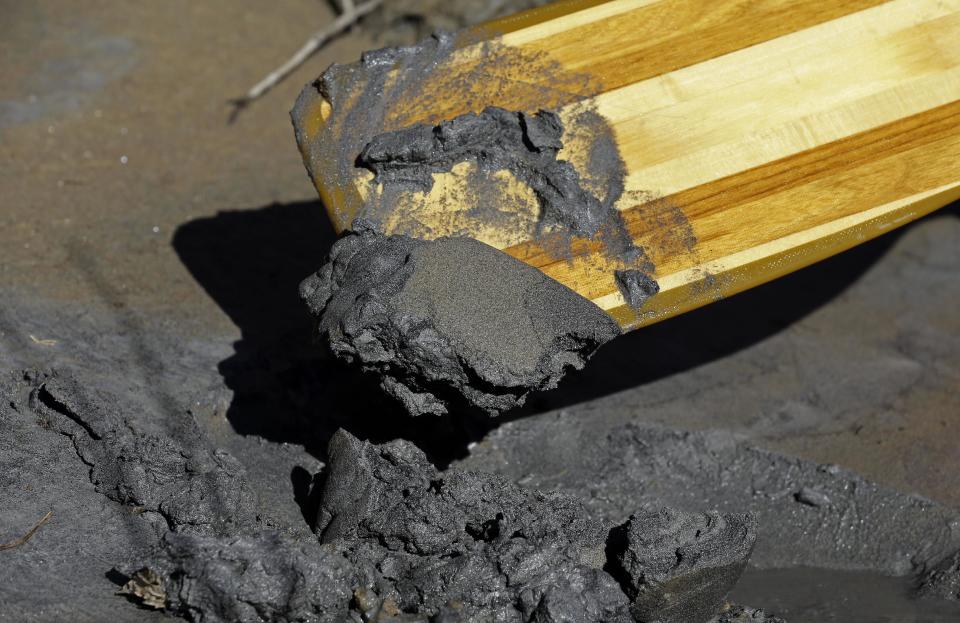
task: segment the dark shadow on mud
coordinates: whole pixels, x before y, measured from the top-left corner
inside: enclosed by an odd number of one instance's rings
[[[375,378],[352,369],[331,358],[321,346],[311,341],[311,321],[298,297],[298,283],[321,265],[336,237],[319,201],[271,205],[258,209],[224,212],[213,217],[194,220],[177,228],[172,244],[185,266],[239,328],[242,336],[234,345],[235,354],[218,364],[226,385],[235,393],[226,415],[238,434],[260,436],[272,441],[302,444],[312,454],[323,459],[328,439],[340,427],[359,437],[377,442],[404,437],[423,447],[438,463],[447,463],[461,454],[469,441],[483,433],[482,425],[471,418],[421,418],[414,424],[396,403],[381,392]],[[306,483],[294,482],[303,497]]]
[[[839,295],[881,257],[905,230],[892,233],[769,284],[662,323],[623,336],[603,348],[582,373],[571,374],[557,390],[530,397],[527,406],[493,421],[473,412],[445,418],[425,417],[412,420],[377,388],[376,379],[339,364],[310,339],[310,320],[297,296],[298,282],[320,266],[335,236],[319,202],[309,201],[227,212],[186,223],[177,229],[172,245],[187,268],[242,331],[233,356],[221,362],[218,369],[235,395],[226,415],[238,434],[261,436],[272,441],[301,444],[322,460],[328,438],[341,426],[360,438],[380,442],[401,437],[415,442],[440,466],[466,454],[467,445],[504,421],[566,406],[655,381],[740,351],[789,326]],[[960,207],[956,204],[928,218],[949,213],[960,217]],[[307,482],[298,487],[306,497]]]

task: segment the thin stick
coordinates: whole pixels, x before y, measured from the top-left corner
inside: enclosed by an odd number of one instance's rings
[[[329,26],[315,33],[304,44],[292,57],[251,88],[246,95],[235,102],[239,106],[243,106],[262,96],[296,69],[331,38],[350,27],[362,17],[379,6],[383,0],[370,0],[355,6],[352,0],[343,0],[341,4],[343,11]]]
[[[0,544],[0,551],[15,548],[21,546],[31,539],[36,532],[52,517],[54,511],[48,511],[25,535],[13,541],[6,543]]]

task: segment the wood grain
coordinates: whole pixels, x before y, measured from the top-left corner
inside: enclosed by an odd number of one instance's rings
[[[618,205],[632,237],[650,252],[662,290],[638,312],[625,305],[596,243],[575,243],[572,259],[559,259],[533,241],[486,235],[488,241],[595,301],[628,329],[649,324],[768,281],[860,243],[960,198],[960,0],[855,0],[828,2],[801,0],[615,0],[609,3],[586,0],[561,3],[489,25],[478,32],[504,32],[500,41],[507,46],[547,55],[565,68],[594,78],[590,102],[612,127],[627,169],[626,192]],[[318,169],[314,179],[324,197],[368,197],[372,191],[370,176],[358,175],[349,191],[323,187],[331,182]],[[484,104],[498,104],[510,95],[476,86]],[[449,101],[442,110],[448,117],[468,111],[463,101]],[[439,187],[458,183],[456,174],[446,174]],[[516,90],[526,88],[518,77]]]

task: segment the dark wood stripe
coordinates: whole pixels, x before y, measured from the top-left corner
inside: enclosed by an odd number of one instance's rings
[[[681,208],[689,219],[696,221],[713,214],[726,211],[732,205],[750,202],[808,184],[818,179],[835,176],[839,172],[883,159],[960,133],[960,100],[835,141],[672,195],[669,199]],[[642,225],[634,219],[640,206],[622,212],[633,234],[640,234]],[[840,212],[832,211],[824,217],[824,222],[835,219]]]

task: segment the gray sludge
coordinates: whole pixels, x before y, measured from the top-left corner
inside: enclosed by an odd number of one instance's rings
[[[665,623],[680,623],[706,620],[719,610],[745,568],[756,539],[756,518],[750,514],[686,513],[665,507],[638,513],[630,517],[623,531],[623,549],[615,555],[614,567],[627,593],[632,599],[632,612],[639,621],[655,620]]]
[[[489,106],[480,113],[468,113],[434,126],[420,124],[375,136],[360,153],[358,163],[375,172],[377,181],[399,188],[426,191],[433,187],[433,174],[451,170],[455,164],[469,160],[476,162],[481,172],[508,171],[531,188],[537,196],[541,209],[540,226],[559,226],[577,236],[592,237],[617,214],[583,187],[577,170],[568,161],[558,160],[557,155],[563,144],[564,127],[557,114],[545,110],[532,115]]]
[[[360,220],[354,230],[334,244],[328,263],[301,284],[301,296],[317,321],[317,333],[336,355],[380,375],[382,388],[402,402],[411,415],[446,413],[449,399],[463,400],[492,414],[523,404],[530,391],[553,388],[568,369],[580,369],[596,348],[621,333],[615,322],[596,305],[537,270],[489,246],[470,238],[447,238],[425,241],[398,235],[385,237]]]
[[[130,548],[98,563],[101,574],[113,567],[131,580],[119,591],[137,603],[197,622],[314,621],[332,623],[343,621],[632,621],[637,614],[614,567],[653,568],[635,538],[629,545],[611,536],[636,531],[600,518],[575,495],[528,490],[498,475],[479,471],[437,470],[420,450],[405,440],[372,446],[340,430],[330,441],[315,533],[262,516],[244,470],[228,453],[214,449],[190,416],[164,432],[148,431],[150,418],[134,417],[117,397],[91,387],[68,372],[27,374],[9,386],[15,388],[10,423],[18,438],[36,444],[71,443],[92,486],[88,495],[106,501],[103,511],[128,524]],[[722,612],[718,621],[745,621],[727,616],[739,609],[717,601],[715,592],[698,591],[699,584],[685,583],[682,590],[694,590],[683,602],[699,602],[698,613]],[[725,585],[725,572],[716,555],[702,552],[698,560],[673,575],[720,575],[704,584]],[[709,552],[702,542],[715,543],[708,530],[706,537],[682,533],[673,544],[681,551]],[[650,609],[639,620],[667,620],[668,609]],[[733,538],[730,557],[746,551]]]
[[[143,596],[150,594],[152,606],[197,621],[343,621],[348,609],[352,583],[352,565],[304,532],[283,526],[267,527],[256,512],[256,497],[239,462],[225,452],[214,450],[192,419],[163,434],[140,431],[141,423],[125,414],[115,397],[92,389],[69,373],[29,373],[28,380],[34,385],[27,406],[37,415],[40,426],[68,437],[85,465],[97,493],[117,503],[116,513],[148,526],[130,558],[110,561],[134,580],[120,591],[136,601],[148,602]],[[150,578],[156,585],[145,585],[139,578]]]
[[[918,596],[923,597],[946,599],[960,602],[960,550],[929,567],[921,575],[918,582],[916,591]]]
[[[295,539],[270,530],[251,534],[221,537],[168,534],[163,537],[158,554],[148,563],[148,568],[161,578],[167,609],[193,621],[227,622],[292,621],[313,621],[333,623],[349,620],[349,609],[355,577],[354,567],[332,548],[311,540]]]
[[[324,543],[341,544],[346,557],[360,566],[373,566],[384,574],[370,589],[402,611],[445,620],[525,621],[630,621],[627,599],[613,579],[604,571],[606,531],[574,497],[529,491],[491,474],[476,472],[438,473],[414,445],[400,441],[373,447],[340,430],[331,441],[328,478],[322,497],[318,529]]]
[[[645,272],[638,270],[616,270],[615,275],[615,280],[620,291],[628,305],[636,309],[641,308],[647,300],[660,291],[659,283]]]
[[[436,621],[648,621],[704,623],[722,610],[739,611],[724,600],[749,558],[755,532],[752,517],[688,514],[666,509],[636,514],[630,525],[610,526],[598,520],[575,496],[528,490],[491,473],[467,471],[437,472],[418,448],[402,440],[376,446],[339,431],[330,442],[330,466],[322,496],[317,528],[323,543],[336,546],[359,568],[377,568],[381,576],[368,576],[367,591],[380,603]],[[654,600],[646,598],[661,588],[671,590],[675,595]],[[632,605],[622,588],[641,587]]]
[[[717,617],[711,620],[711,623],[786,623],[782,618],[766,614],[762,609],[758,609],[737,605],[732,605],[728,608],[725,608]]]
[[[118,503],[134,507],[156,520],[158,527],[178,533],[199,534],[228,534],[247,529],[256,524],[255,496],[245,479],[242,467],[229,455],[211,448],[193,421],[168,435],[140,433],[117,407],[113,399],[85,386],[72,376],[54,374],[39,376],[29,398],[30,406],[48,427],[70,438],[79,457],[89,468],[89,476],[97,492]]]
[[[568,412],[554,416],[513,421],[494,431],[462,466],[502,473],[536,488],[574,493],[589,491],[583,498],[592,511],[614,523],[622,522],[642,504],[665,505],[691,512],[714,508],[722,513],[754,512],[759,519],[757,540],[751,562],[762,569],[802,566],[871,571],[893,576],[904,576],[937,568],[946,553],[960,550],[960,521],[953,510],[926,499],[884,488],[836,465],[823,465],[752,447],[728,433],[717,431],[688,432],[637,423],[607,425]]]

